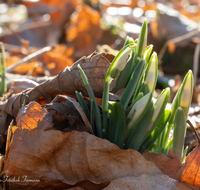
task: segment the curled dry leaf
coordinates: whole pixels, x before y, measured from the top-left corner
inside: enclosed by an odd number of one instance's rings
[[[85,113],[79,103],[74,99],[70,97],[62,95],[57,95],[53,101],[51,102],[55,102],[62,98],[63,98],[71,102],[77,110],[81,116],[81,117],[84,122],[88,132],[93,134],[93,131],[89,121],[88,120],[85,114]]]
[[[148,174],[143,174],[143,175],[136,177],[127,177],[121,178],[114,180],[105,188],[102,190],[194,190],[194,188],[193,188],[188,185],[173,179],[166,175],[161,174],[163,175],[154,174],[156,175]]]
[[[94,53],[89,56],[81,58],[71,67],[67,67],[63,70],[56,76],[52,79],[50,79],[32,89],[28,89],[25,91],[26,95],[24,97],[24,93],[20,93],[13,96],[4,102],[0,102],[0,109],[1,113],[0,120],[0,149],[4,140],[4,132],[7,130],[6,121],[7,116],[9,115],[15,118],[17,114],[23,103],[25,99],[27,99],[26,103],[33,101],[39,101],[40,99],[44,99],[46,103],[49,103],[54,97],[50,94],[55,93],[63,93],[71,95],[77,91],[82,92],[83,95],[87,96],[87,92],[82,80],[81,76],[77,68],[78,63],[85,72],[88,77],[90,83],[94,92],[95,96],[102,97],[105,76],[110,65],[110,63],[114,57],[112,54],[104,53],[99,54]]]
[[[62,189],[76,186],[85,189],[101,189],[107,186],[111,180],[112,180],[126,176],[139,176],[143,174],[162,174],[160,170],[151,162],[147,161],[140,153],[132,149],[122,150],[117,146],[104,139],[101,139],[85,132],[80,132],[74,131],[66,133],[52,129],[52,118],[50,114],[46,114],[46,110],[41,108],[38,103],[31,103],[27,108],[20,111],[17,121],[17,126],[24,123],[23,127],[17,128],[14,133],[5,167],[5,175],[16,179],[19,177],[20,181],[10,183],[10,189],[48,189],[52,188]],[[36,104],[43,114],[43,119],[33,118],[39,122],[29,122],[29,117],[31,117],[32,104]],[[22,176],[26,176],[26,179],[33,180],[32,182],[23,180]]]
[[[200,154],[200,145],[198,145],[187,157],[185,163],[182,168],[178,171],[177,176],[177,177],[179,180],[187,183],[197,187],[200,188],[200,172],[199,168]]]
[[[33,88],[39,85],[37,84],[39,83],[34,82],[33,80],[27,79],[17,79],[13,81],[11,87],[12,91],[15,93],[19,93],[27,89],[28,88]]]
[[[85,131],[91,133],[91,130],[90,130],[85,126],[79,113],[77,110],[70,101],[66,101],[64,102],[54,102],[44,106],[52,116],[53,118],[53,125],[56,130],[59,130],[65,132],[70,132],[74,130],[82,132],[83,131]]]
[[[145,158],[149,161],[153,162],[163,173],[174,179],[178,179],[176,177],[178,171],[179,171],[182,166],[182,165],[179,159],[176,155],[175,156],[171,150],[170,150],[167,156],[162,153],[158,154],[154,153],[155,152],[150,152],[147,150],[145,150],[143,154]]]

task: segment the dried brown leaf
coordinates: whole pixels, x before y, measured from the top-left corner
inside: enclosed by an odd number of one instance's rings
[[[200,151],[200,145],[198,145],[187,157],[185,163],[182,168],[178,171],[177,176],[177,178],[181,181],[185,182],[189,184],[197,187],[200,188],[200,173],[199,169]]]
[[[20,179],[19,182],[10,183],[10,189],[45,189],[52,188],[62,189],[76,186],[85,189],[101,189],[107,186],[111,180],[127,176],[139,176],[143,174],[162,174],[160,170],[151,162],[147,161],[140,153],[132,149],[122,150],[117,146],[104,139],[101,139],[85,132],[79,132],[75,131],[67,133],[52,129],[51,119],[52,120],[51,116],[47,114],[39,121],[33,125],[27,122],[23,129],[18,127],[14,132],[7,161],[5,167],[5,173],[10,179],[13,178]],[[24,113],[30,113],[29,108],[31,111],[33,106],[31,103],[26,110],[20,110]],[[22,117],[18,117],[18,123],[25,118],[27,117],[21,113]],[[24,181],[23,176],[26,176],[26,179],[32,180],[35,182]]]
[[[95,96],[102,97],[104,86],[104,82],[105,76],[112,60],[113,60],[114,56],[110,54],[104,53],[100,54],[94,53],[89,56],[81,58],[71,67],[67,67],[56,76],[52,79],[50,79],[43,83],[32,89],[28,89],[24,92],[26,92],[26,96],[22,93],[17,94],[13,96],[4,102],[1,102],[0,107],[1,114],[0,119],[0,148],[5,140],[4,133],[7,129],[6,121],[7,115],[12,115],[10,116],[16,117],[16,116],[24,101],[27,96],[27,104],[32,101],[37,101],[42,100],[47,103],[51,102],[54,97],[50,94],[55,93],[59,93],[59,94],[63,93],[71,95],[74,95],[76,91],[82,92],[87,97],[87,92],[82,80],[81,76],[78,70],[77,65],[79,64],[85,72],[88,77],[90,83],[94,92]]]
[[[155,152],[150,152],[147,150],[145,150],[143,154],[145,158],[149,161],[153,162],[163,173],[163,174],[167,175],[172,178],[174,179],[178,179],[176,177],[177,173],[182,166],[182,165],[179,159],[176,155],[175,156],[171,150],[170,150],[167,156],[162,153],[158,154],[154,153]]]
[[[56,96],[54,100],[51,102],[55,102],[62,98],[66,99],[72,103],[77,110],[81,116],[81,117],[84,122],[88,132],[92,134],[94,134],[94,133],[90,124],[90,123],[87,118],[84,111],[83,110],[79,103],[74,99],[70,97],[62,95],[57,95],[59,96]]]
[[[157,20],[150,22],[150,25],[153,37],[156,39],[160,38],[159,37],[158,32],[158,24]]]
[[[22,91],[27,89],[28,88],[33,88],[37,86],[39,84],[29,79],[17,79],[19,80],[15,79],[17,80],[13,80],[11,88],[14,93],[18,93],[22,92]]]
[[[74,49],[75,50],[74,55],[77,59],[83,56],[84,55],[90,54],[96,47],[101,36],[100,24],[100,20],[101,18],[100,13],[90,7],[86,5],[83,5],[79,7],[78,8],[71,19],[69,28],[67,28],[66,33],[66,37],[67,41],[71,43],[71,45]]]
[[[194,188],[189,186],[190,185],[185,184],[171,178],[169,178],[169,176],[161,174],[162,175],[154,174],[156,175],[148,174],[143,174],[143,175],[136,177],[127,177],[121,178],[114,180],[105,188],[102,190],[194,190]]]
[[[167,45],[168,45],[168,49],[169,53],[173,54],[175,52],[176,46],[174,42],[170,41],[169,41]]]
[[[57,75],[61,70],[65,69],[66,66],[71,66],[73,65],[73,61],[72,57],[73,53],[74,53],[73,48],[68,47],[64,45],[57,45],[54,49],[48,52],[44,53],[41,57],[41,59],[44,64],[47,68],[51,75]]]

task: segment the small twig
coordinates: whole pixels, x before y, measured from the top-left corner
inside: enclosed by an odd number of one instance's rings
[[[20,32],[26,31],[25,30],[38,28],[51,25],[51,21],[39,21],[37,22],[33,22],[28,24],[20,25],[17,29],[11,30],[17,32],[19,33]],[[8,35],[12,35],[12,34],[8,29],[7,31],[3,31],[0,35],[0,37],[3,37]]]
[[[198,141],[198,144],[200,144],[200,138],[195,129],[193,125],[190,121],[190,120],[185,121],[188,123],[194,132],[196,137]]]
[[[194,56],[193,61],[193,67],[194,81],[194,85],[198,84],[197,83],[198,71],[199,58],[200,50],[200,39],[198,39],[198,42],[195,48]]]
[[[161,49],[158,55],[158,58],[159,62],[160,62],[168,46],[168,45],[170,42],[177,43],[186,39],[187,39],[196,34],[199,33],[199,29],[198,28],[188,33],[183,35],[169,40],[165,42],[165,43]]]
[[[6,50],[10,51],[14,50],[17,51],[21,51],[21,46],[18,46],[10,44],[4,43],[4,46]]]
[[[27,56],[18,62],[8,67],[7,68],[6,70],[7,72],[11,72],[14,68],[27,61],[28,61],[33,58],[38,56],[39,55],[40,55],[51,50],[55,48],[55,46],[48,46],[46,47],[45,47]]]
[[[10,28],[8,24],[8,26],[4,26],[18,39],[22,46],[23,47],[27,50],[28,50],[29,42],[28,40],[24,40],[18,33],[18,32],[15,31]]]

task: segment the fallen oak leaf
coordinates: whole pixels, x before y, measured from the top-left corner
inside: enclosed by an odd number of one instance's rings
[[[0,113],[1,111],[0,120],[0,149],[5,141],[4,133],[7,129],[6,120],[7,116],[9,115],[15,118],[23,103],[27,96],[26,104],[32,101],[39,101],[42,97],[47,103],[51,102],[54,97],[51,96],[51,93],[63,93],[71,95],[74,95],[76,91],[82,92],[83,95],[87,96],[87,92],[86,90],[79,72],[76,65],[80,64],[82,68],[85,72],[88,78],[93,90],[96,97],[102,97],[104,86],[104,82],[105,76],[110,65],[110,63],[114,57],[112,54],[104,53],[98,54],[95,52],[88,57],[84,57],[80,59],[71,67],[67,67],[63,70],[56,76],[53,78],[48,80],[32,89],[28,89],[18,94],[14,95],[6,101],[0,102]],[[26,97],[22,94],[26,93]]]
[[[128,177],[119,178],[115,180],[111,181],[111,183],[105,188],[102,190],[120,190],[124,189],[129,190],[172,190],[194,190],[194,188],[188,185],[173,179],[166,175],[160,174],[162,175],[154,174],[142,174],[141,176],[135,177],[132,176]]]
[[[160,170],[151,162],[147,161],[140,153],[132,149],[124,150],[104,139],[101,139],[93,135],[83,132],[71,131],[73,132],[65,133],[52,129],[52,115],[46,114],[43,119],[38,121],[34,126],[30,127],[27,119],[26,125],[22,128],[17,128],[13,135],[8,156],[4,170],[6,175],[10,178],[22,178],[22,176],[27,176],[26,178],[30,180],[36,180],[33,182],[27,181],[13,182],[9,184],[9,189],[48,189],[52,188],[62,189],[76,186],[85,189],[101,189],[107,186],[111,180],[127,176],[139,176],[143,174],[162,174]],[[22,120],[24,121],[25,114],[18,114],[23,116],[17,118],[17,124]],[[25,112],[29,112],[32,106],[38,103],[29,104]],[[24,112],[23,108],[21,111]]]
[[[143,154],[145,158],[149,161],[153,162],[163,173],[163,174],[167,175],[172,178],[174,179],[178,179],[176,178],[177,173],[180,169],[182,166],[182,165],[179,159],[176,155],[175,156],[171,150],[170,149],[167,156],[162,153],[156,154],[158,153],[150,152],[147,150],[145,150]]]

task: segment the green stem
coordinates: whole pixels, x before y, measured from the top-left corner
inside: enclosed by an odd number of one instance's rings
[[[86,88],[89,96],[91,100],[92,98],[94,102],[95,114],[95,120],[96,126],[97,136],[101,138],[102,138],[102,133],[101,118],[100,113],[97,102],[96,101],[95,96],[93,92],[92,88],[89,82],[87,77],[84,72],[80,66],[81,65],[76,66],[78,67],[80,73]]]
[[[105,136],[108,136],[106,135],[107,131],[108,121],[107,115],[108,117],[108,109],[109,93],[109,81],[107,80],[105,80],[104,87],[103,96],[102,105],[103,121],[103,128]],[[102,137],[105,138],[107,137]]]

